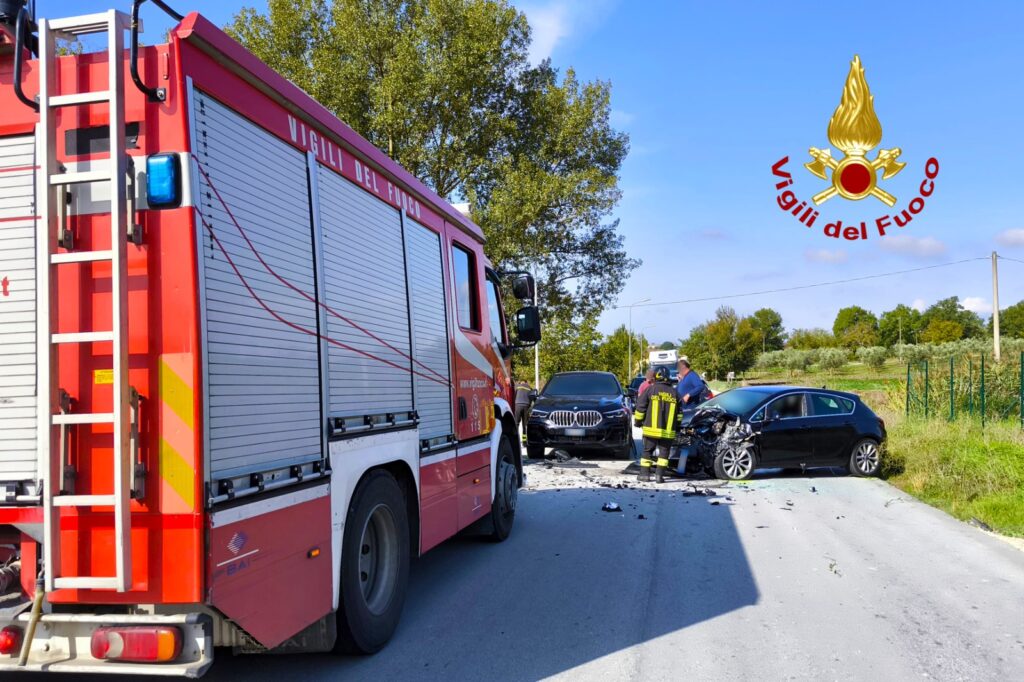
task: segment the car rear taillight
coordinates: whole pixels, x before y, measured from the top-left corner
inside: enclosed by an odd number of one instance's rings
[[[19,653],[22,639],[22,632],[20,628],[15,626],[8,626],[0,630],[0,654],[10,654]]]
[[[126,626],[124,627],[101,627],[94,631],[91,638],[91,652],[93,657],[100,660],[143,662],[165,662],[175,660],[180,653],[182,644],[180,631],[176,627],[158,626]]]

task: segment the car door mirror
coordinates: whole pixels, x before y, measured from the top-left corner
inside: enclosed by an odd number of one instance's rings
[[[538,310],[535,306],[525,306],[515,313],[515,325],[518,348],[525,348],[533,346],[541,340],[541,323]]]
[[[529,399],[531,402],[535,402],[537,400],[538,396],[538,392],[535,390],[530,390],[528,394]]]

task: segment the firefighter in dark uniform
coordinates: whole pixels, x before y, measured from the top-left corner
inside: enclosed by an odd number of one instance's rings
[[[639,396],[634,415],[635,426],[642,428],[643,438],[643,454],[640,461],[641,471],[638,475],[638,481],[651,481],[651,466],[656,462],[657,466],[655,477],[656,483],[662,483],[664,472],[669,464],[669,452],[681,424],[682,410],[681,399],[675,389],[669,382],[668,368],[660,367],[657,371],[654,382]]]

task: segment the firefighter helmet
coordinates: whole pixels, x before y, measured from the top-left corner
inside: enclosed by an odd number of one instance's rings
[[[669,380],[669,372],[668,368],[664,367],[658,367],[655,372],[655,380],[663,382]]]

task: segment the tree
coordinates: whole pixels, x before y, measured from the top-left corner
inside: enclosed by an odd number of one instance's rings
[[[659,350],[672,350],[676,349],[676,344],[670,341],[666,341],[661,344],[658,347]]]
[[[881,344],[888,347],[901,343],[906,343],[916,339],[921,327],[921,313],[917,310],[901,303],[892,310],[882,313],[879,322],[879,335]]]
[[[921,329],[927,330],[934,321],[940,321],[953,322],[959,325],[961,329],[961,337],[946,340],[958,340],[962,338],[972,338],[984,336],[985,329],[981,319],[976,313],[964,309],[956,295],[939,301],[925,310],[921,317]],[[953,329],[947,325],[942,327],[947,333]],[[922,333],[921,341],[928,341]]]
[[[693,329],[687,339],[681,342],[680,349],[684,355],[688,356],[692,366],[706,376],[719,377],[730,371],[744,371],[753,366],[761,346],[761,338],[749,318],[740,318],[732,308],[723,306],[718,309],[715,318]]]
[[[554,318],[545,327],[539,350],[541,383],[557,372],[595,368],[598,347],[602,338],[596,327],[597,321],[596,315],[574,319]],[[533,383],[533,350],[516,353],[514,364],[515,378]]]
[[[848,330],[858,325],[866,325],[877,332],[878,321],[874,314],[867,310],[859,306],[850,306],[840,309],[833,325],[833,334],[835,338],[841,342]]]
[[[1002,336],[1024,338],[1024,301],[1021,301],[1016,304],[1000,311],[1000,331]],[[988,325],[989,332],[991,333],[993,329],[993,320],[990,318]]]
[[[628,149],[628,137],[609,126],[610,86],[607,82],[581,82],[570,68],[563,75],[547,61],[531,68],[527,57],[531,34],[524,14],[502,0],[269,0],[266,14],[245,7],[225,30],[265,62],[298,85],[446,199],[469,200],[472,216],[486,233],[488,257],[500,268],[536,270],[545,325],[577,323],[609,305],[638,261],[627,258],[616,222],[607,219],[620,197],[618,173]]]
[[[848,357],[845,351],[839,348],[831,348],[822,350],[818,363],[820,368],[826,370],[831,374],[846,365],[848,361]]]
[[[817,329],[795,329],[789,336],[787,347],[799,350],[810,350],[814,349],[832,347],[836,345],[836,340],[827,330],[815,328]]]
[[[633,334],[632,343],[632,368],[627,371],[629,364],[629,333],[625,325],[620,325],[598,345],[595,356],[590,365],[581,365],[579,369],[585,368],[611,372],[615,374],[623,385],[627,385],[636,374],[644,359],[644,354],[647,347],[646,339],[641,335]]]
[[[840,345],[846,348],[858,348],[874,346],[879,343],[879,335],[876,327],[866,320],[862,320],[844,330],[840,341]]]
[[[937,319],[933,319],[922,332],[920,335],[921,342],[928,343],[942,343],[961,340],[964,336],[964,329],[961,324],[953,320]]]
[[[879,346],[874,346],[870,347],[862,347],[857,349],[857,358],[873,369],[881,369],[884,365],[889,353],[887,348]]]
[[[782,349],[785,344],[786,336],[781,315],[771,308],[763,308],[754,312],[749,319],[754,329],[758,334],[761,340],[761,352]]]

